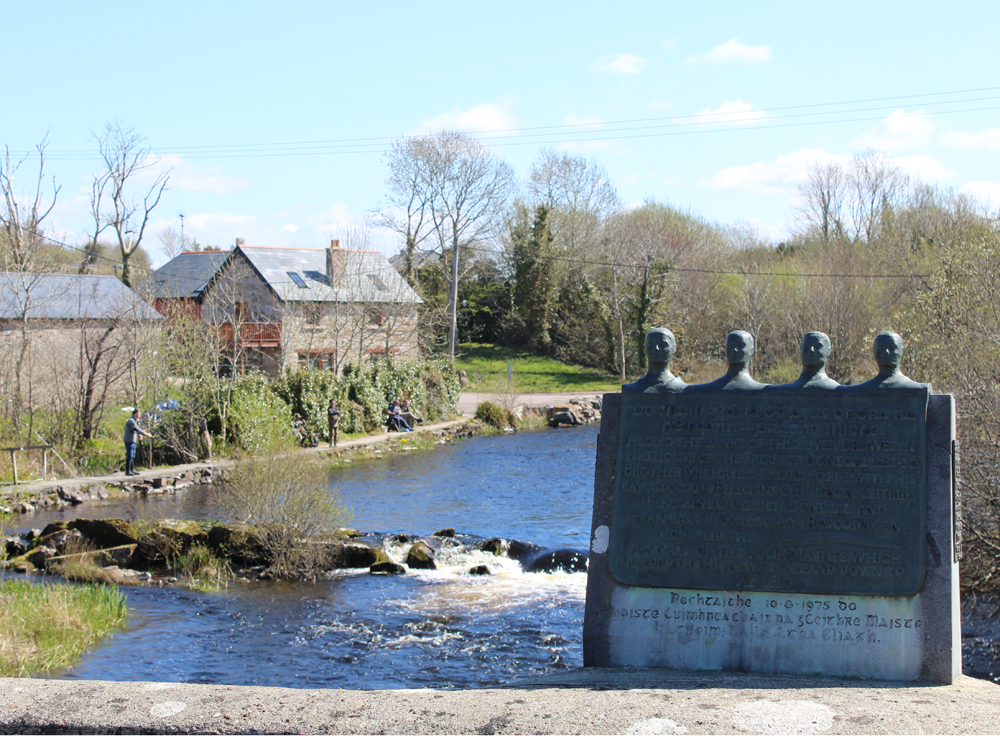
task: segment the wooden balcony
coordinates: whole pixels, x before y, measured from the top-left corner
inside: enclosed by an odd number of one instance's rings
[[[281,323],[241,323],[239,327],[239,343],[244,346],[261,347],[278,347],[281,343]],[[235,325],[227,323],[218,326],[220,337],[224,342],[234,342]]]

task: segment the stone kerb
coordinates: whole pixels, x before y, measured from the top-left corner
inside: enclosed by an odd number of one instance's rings
[[[597,457],[591,549],[584,631],[585,667],[630,666],[804,674],[950,683],[961,673],[958,580],[952,486],[956,412],[952,396],[929,396],[929,390],[858,392],[852,390],[711,392],[605,394]]]

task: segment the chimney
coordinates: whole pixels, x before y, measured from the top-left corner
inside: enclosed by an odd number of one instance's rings
[[[326,265],[326,275],[330,286],[339,286],[342,284],[346,263],[346,253],[345,249],[341,248],[339,240],[331,240],[330,246],[327,250]]]

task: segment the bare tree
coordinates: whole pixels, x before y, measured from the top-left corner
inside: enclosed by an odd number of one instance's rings
[[[905,198],[910,182],[909,178],[895,165],[886,153],[875,151],[866,151],[855,156],[851,163],[850,180],[852,207],[853,240],[871,242],[875,241],[886,209],[894,208]]]
[[[33,380],[29,371],[32,365],[31,350],[31,315],[34,307],[45,302],[38,291],[45,272],[51,270],[39,252],[42,245],[41,225],[54,208],[59,191],[53,179],[51,198],[47,198],[43,191],[46,138],[36,146],[39,165],[33,192],[22,191],[16,180],[17,173],[30,157],[13,158],[8,146],[0,169],[0,191],[4,200],[0,210],[0,258],[3,273],[0,279],[0,296],[8,310],[8,317],[17,321],[17,336],[4,351],[4,371],[3,384],[9,395],[5,401],[16,429],[20,429],[25,409],[28,413],[28,428],[30,432],[34,414],[32,394]]]
[[[452,253],[449,306],[449,356],[454,359],[457,331],[457,306],[460,247],[476,242],[492,239],[500,231],[500,219],[514,188],[513,169],[481,143],[460,133],[443,132],[434,136],[408,139],[396,144],[390,154],[389,198],[397,208],[404,209],[411,218],[406,236],[416,238],[428,219],[442,252],[449,247]]]
[[[587,255],[598,245],[602,223],[619,211],[621,206],[616,189],[602,165],[595,161],[576,156],[558,153],[551,149],[544,149],[532,165],[528,192],[533,204],[549,206],[551,229],[555,246],[563,250]]]
[[[144,144],[146,138],[117,122],[106,125],[102,136],[95,135],[105,170],[94,179],[91,202],[95,225],[94,241],[106,229],[113,231],[122,262],[122,281],[127,286],[132,287],[132,257],[142,241],[151,214],[161,199],[169,178],[169,170],[156,175],[145,194],[134,194],[130,192],[141,173],[155,165],[156,161]],[[102,201],[111,205],[102,208]]]
[[[814,162],[808,167],[806,182],[798,186],[798,199],[800,206],[800,219],[804,233],[808,235],[816,235],[825,243],[841,238],[845,232],[845,224],[843,211],[848,189],[847,177],[840,165],[834,163],[822,165]]]

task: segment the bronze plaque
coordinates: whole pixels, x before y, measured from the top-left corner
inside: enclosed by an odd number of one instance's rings
[[[825,391],[622,394],[620,431],[613,500],[609,565],[615,580],[630,586],[857,595],[911,595],[923,588],[926,520],[926,417],[929,392],[921,389],[855,392]]]

